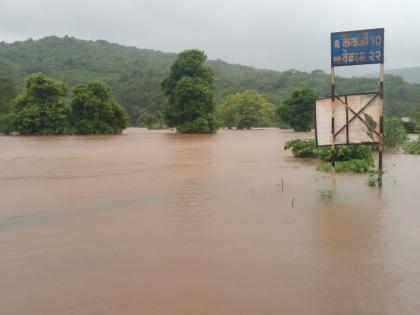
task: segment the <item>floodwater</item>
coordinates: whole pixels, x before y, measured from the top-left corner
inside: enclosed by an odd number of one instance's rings
[[[141,129],[127,129],[122,136],[0,137],[0,314],[4,315],[165,314],[177,315],[228,314],[420,314],[420,157],[389,153],[385,157],[386,172],[382,189],[368,187],[366,175],[338,175],[335,195],[329,201],[321,196],[323,191],[332,188],[329,175],[316,172],[316,161],[295,159],[281,147],[289,138],[313,136],[278,130],[222,131],[215,135],[179,135],[166,131],[149,131]]]

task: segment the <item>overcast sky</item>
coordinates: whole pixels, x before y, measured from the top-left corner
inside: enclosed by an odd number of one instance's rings
[[[387,69],[420,65],[420,0],[414,0],[235,0],[0,0],[0,41],[10,42],[53,35],[61,36],[68,35],[84,39],[103,39],[121,44],[172,52],[178,52],[186,48],[199,48],[205,50],[209,58],[258,67],[278,70],[295,69],[309,71],[318,68],[328,70],[330,49],[329,38],[331,32],[358,29],[385,27],[385,65]]]

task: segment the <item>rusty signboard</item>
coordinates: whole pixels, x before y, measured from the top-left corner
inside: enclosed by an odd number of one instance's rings
[[[316,124],[315,133],[316,146],[331,146],[334,138],[335,145],[350,144],[378,144],[380,135],[380,118],[381,114],[379,93],[367,93],[365,94],[358,94],[340,95],[333,98],[321,98],[316,101],[315,122]],[[334,134],[331,133],[331,107],[334,106],[335,116],[334,127]]]
[[[384,64],[384,28],[379,28],[377,29],[373,29],[331,33],[331,67],[356,65],[371,64]]]

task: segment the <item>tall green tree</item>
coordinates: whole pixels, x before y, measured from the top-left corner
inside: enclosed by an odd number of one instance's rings
[[[111,95],[111,90],[105,83],[98,81],[92,81],[76,86],[73,90],[73,95],[71,103],[72,113],[71,120],[74,130],[77,134],[116,134],[121,133],[123,129],[127,127],[128,121],[128,116],[123,107],[117,103],[115,99]]]
[[[50,78],[44,74],[40,73],[29,75],[25,82],[25,89],[15,98],[15,112],[13,126],[14,131],[24,135],[33,134],[37,135],[60,134],[68,133],[70,128],[68,119],[69,111],[69,107],[64,101],[67,91],[66,87],[62,81],[55,80]]]
[[[281,122],[285,122],[290,126],[296,131],[309,131],[313,125],[314,113],[315,99],[319,96],[314,89],[308,88],[302,88],[293,92],[291,96],[282,103],[279,107],[277,111],[278,116]]]
[[[164,109],[165,118],[169,127],[175,127],[179,133],[214,133],[217,129],[217,121],[215,115],[215,107],[213,99],[214,87],[214,74],[210,67],[203,65],[207,57],[203,51],[193,49],[191,50],[186,50],[178,54],[177,58],[170,68],[170,72],[168,77],[162,81],[161,86],[164,93],[168,100],[168,102]]]
[[[264,96],[253,90],[245,90],[245,91],[226,96],[219,105],[219,115],[223,125],[230,128],[232,127],[236,127],[240,129],[249,129],[252,127],[269,126],[272,124],[273,118],[275,112],[274,105],[267,100]]]

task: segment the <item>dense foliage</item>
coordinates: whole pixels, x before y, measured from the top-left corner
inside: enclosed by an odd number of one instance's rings
[[[127,127],[128,117],[123,107],[117,103],[111,95],[111,89],[103,83],[98,81],[92,81],[75,87],[69,99],[66,86],[63,81],[52,79],[41,73],[36,73],[29,76],[25,81],[25,88],[13,100],[12,111],[0,114],[0,133],[9,134],[13,132],[23,135],[56,135],[77,133],[78,134],[114,134],[119,133]]]
[[[115,100],[111,95],[111,89],[102,82],[98,81],[92,81],[87,83],[76,86],[73,90],[73,95],[71,103],[71,122],[75,133],[80,134],[115,134],[120,133],[127,127],[128,117],[124,109]]]
[[[343,161],[337,161],[335,165],[336,169],[336,172],[341,173],[341,172],[362,173],[372,172],[374,171],[373,166],[373,160],[363,159],[351,159],[353,160]],[[317,167],[317,170],[324,172],[330,172],[332,167],[330,163],[323,163]]]
[[[245,91],[226,96],[218,105],[218,110],[219,118],[223,126],[230,128],[235,127],[242,129],[247,129],[254,127],[272,126],[273,124],[275,108],[273,104],[268,101],[264,96],[253,90],[245,90]]]
[[[397,118],[384,118],[384,145],[385,149],[397,149],[401,147],[406,142],[407,138],[407,134],[401,119]]]
[[[63,134],[68,133],[70,129],[68,118],[70,108],[64,101],[67,91],[66,87],[62,81],[51,79],[42,73],[38,73],[29,76],[25,82],[25,89],[17,97],[15,101],[15,113],[13,118],[12,129],[22,135],[34,135]]]
[[[310,131],[313,125],[314,115],[315,99],[317,98],[317,94],[314,89],[308,88],[302,88],[293,92],[291,96],[282,103],[278,109],[278,115],[281,121],[286,123],[296,131]]]
[[[4,77],[0,77],[0,115],[5,114],[6,114],[12,111],[12,100],[16,97],[17,93],[17,90],[15,84],[12,79]]]
[[[217,129],[217,123],[215,115],[215,107],[213,99],[214,87],[214,74],[210,67],[204,65],[206,58],[205,53],[199,50],[193,49],[181,52],[171,67],[168,77],[163,80],[161,85],[164,93],[169,100],[164,109],[165,118],[169,127],[175,127],[179,133],[214,133]]]
[[[419,155],[420,153],[420,138],[419,140],[413,141],[409,141],[405,144],[404,148],[404,152],[408,154],[414,154]]]
[[[298,139],[296,140],[291,140],[287,142],[284,147],[284,150],[291,149],[294,156],[298,157],[317,158],[326,161],[331,161],[331,149],[329,146],[323,147],[316,147],[314,140],[302,140]],[[355,159],[361,159],[372,160],[372,150],[370,146],[366,145],[341,145],[336,147],[336,161],[347,161]]]
[[[63,81],[70,87],[91,80],[103,80],[111,86],[118,101],[123,104],[130,116],[131,124],[136,124],[142,111],[151,112],[162,111],[165,99],[160,90],[160,83],[167,74],[170,66],[176,58],[174,54],[123,46],[102,41],[86,41],[68,37],[47,37],[39,40],[28,40],[11,44],[0,43],[0,73],[14,81],[21,88],[23,79],[33,72],[41,72]],[[292,91],[304,87],[311,87],[321,96],[330,96],[330,76],[319,69],[309,73],[292,70],[282,72],[256,69],[251,67],[231,64],[218,60],[206,62],[215,72],[215,100],[220,100],[227,95],[249,89],[265,95],[270,102],[277,104],[290,97]],[[396,76],[385,75],[385,115],[390,116],[409,116],[420,99],[420,85],[410,84]],[[369,92],[378,90],[377,78],[345,78],[337,77],[337,93]]]
[[[366,145],[341,145],[336,148],[336,172],[349,172],[360,173],[371,172],[373,169],[373,160],[371,147]],[[294,156],[299,157],[317,158],[329,162],[321,164],[317,167],[317,170],[327,172],[331,170],[331,162],[332,153],[330,147],[315,147],[315,140],[291,140],[285,144],[284,149],[291,149]]]

